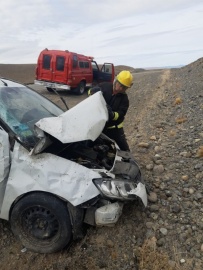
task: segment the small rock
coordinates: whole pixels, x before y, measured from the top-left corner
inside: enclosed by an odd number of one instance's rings
[[[153,228],[154,224],[153,222],[146,222],[146,227],[149,229]]]
[[[193,188],[189,188],[188,192],[190,193],[188,194],[194,194],[194,189]]]
[[[203,194],[202,194],[199,192],[198,191],[196,195],[195,193],[195,197],[198,201],[199,200],[203,198]]]
[[[147,164],[146,167],[146,169],[150,171],[151,170],[153,169],[154,165],[152,164]]]
[[[151,205],[149,209],[150,209],[151,212],[157,212],[159,210],[159,206],[155,204],[153,205]]]
[[[149,143],[142,142],[138,144],[138,147],[149,148]]]
[[[179,205],[175,204],[171,207],[172,212],[175,213],[179,213],[181,211],[181,207]]]
[[[160,228],[160,232],[164,235],[167,235],[167,229],[165,228]]]
[[[162,148],[158,146],[154,146],[156,147],[154,149],[156,153],[158,153],[162,151]]]
[[[160,238],[157,242],[157,246],[160,246],[158,247],[164,246],[166,241],[165,240],[164,238]]]
[[[198,170],[202,169],[202,163],[199,163],[195,165],[194,169]]]
[[[185,263],[185,259],[180,259],[180,263],[182,264]]]
[[[155,156],[155,160],[156,158],[157,160],[161,159],[161,156],[159,154],[155,154],[154,158]]]
[[[195,179],[201,180],[203,177],[203,172],[198,172],[200,173],[197,173],[195,177],[197,178]]]
[[[166,190],[165,193],[167,197],[172,197],[172,194],[170,190]]]
[[[21,252],[24,253],[27,251],[27,248],[23,247],[25,248],[21,249]]]
[[[150,192],[150,194],[148,196],[148,200],[151,202],[156,202],[157,200],[157,194],[154,192]]]
[[[153,169],[153,172],[156,174],[160,174],[164,172],[164,166],[160,164],[161,165],[155,165]]]
[[[107,242],[107,246],[111,248],[114,246],[114,243],[110,240],[108,238]]]
[[[195,139],[195,143],[201,141],[201,139]]]
[[[183,178],[181,179],[185,181],[189,179],[188,175],[184,175],[180,178]]]
[[[158,219],[158,215],[155,213],[151,213],[150,217],[154,220],[157,220]]]
[[[186,157],[187,156],[187,152],[185,150],[184,152],[180,152],[180,154],[178,155]]]

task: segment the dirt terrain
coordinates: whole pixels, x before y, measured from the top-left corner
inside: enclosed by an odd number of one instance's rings
[[[13,237],[8,221],[0,220],[0,270],[16,270],[49,270],[67,270],[139,270],[203,270],[203,192],[202,188],[203,178],[203,122],[202,118],[203,108],[203,57],[187,66],[178,69],[158,70],[138,72],[134,71],[134,86],[128,90],[130,106],[125,122],[125,131],[132,153],[140,165],[146,182],[150,190],[149,203],[147,208],[133,203],[127,204],[124,208],[123,214],[114,227],[88,227],[86,237],[82,240],[74,243],[67,249],[55,254],[36,254],[23,249],[22,245]],[[21,82],[32,83],[34,79],[34,74],[27,71],[34,71],[33,66],[28,68],[24,67],[23,77],[15,77],[20,71],[11,70],[7,65],[0,65],[0,75],[13,78]],[[70,93],[62,91],[60,93],[66,101],[70,109],[87,97],[86,93],[82,96],[76,96]],[[64,108],[60,98],[54,94],[41,87],[30,85],[32,87]]]

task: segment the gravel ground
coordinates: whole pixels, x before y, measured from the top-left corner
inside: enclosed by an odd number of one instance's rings
[[[99,269],[104,270],[132,270],[168,270],[172,269],[197,270],[203,269],[203,193],[202,189],[203,173],[203,122],[202,118],[203,102],[203,58],[198,61],[179,69],[134,73],[134,86],[128,92],[130,100],[130,106],[125,123],[126,134],[132,153],[139,163],[150,190],[149,205],[145,208],[134,203],[128,204],[124,207],[123,214],[115,226],[98,228],[88,227],[86,236],[83,240],[73,243],[69,248],[58,253],[45,255],[32,253],[24,250],[20,243],[15,240],[10,229],[8,221],[0,221],[0,269],[12,270],[17,269],[43,270],[48,269],[95,270]],[[69,93],[61,92],[70,108],[88,96],[74,96]],[[35,89],[51,99],[62,107],[60,99],[52,93],[51,94],[44,89],[34,86]]]

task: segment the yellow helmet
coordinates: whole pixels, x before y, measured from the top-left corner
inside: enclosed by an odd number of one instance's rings
[[[133,77],[131,73],[128,71],[124,70],[122,71],[117,75],[116,80],[119,82],[123,85],[129,88],[130,87],[132,86]]]

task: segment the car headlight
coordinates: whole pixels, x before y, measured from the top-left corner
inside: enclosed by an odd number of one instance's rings
[[[136,197],[140,197],[142,201],[145,206],[147,205],[147,195],[145,186],[142,182],[136,183],[131,180],[116,179],[104,178],[97,178],[99,179],[94,179],[93,181],[96,186],[104,196],[113,199],[128,200],[132,200],[136,198]]]

